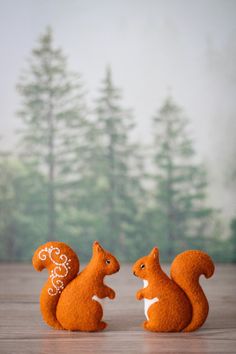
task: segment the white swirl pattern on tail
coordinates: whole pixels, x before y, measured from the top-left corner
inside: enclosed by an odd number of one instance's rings
[[[48,293],[50,296],[54,296],[61,292],[64,288],[64,284],[62,279],[66,277],[68,275],[70,267],[69,264],[72,261],[64,254],[60,255],[61,251],[58,247],[57,247],[49,246],[51,247],[46,247],[40,251],[38,255],[39,259],[43,261],[47,259],[47,256],[55,266],[53,270],[51,270],[50,279],[51,277],[52,288],[48,288]],[[56,261],[53,257],[53,256],[58,255],[61,262]]]

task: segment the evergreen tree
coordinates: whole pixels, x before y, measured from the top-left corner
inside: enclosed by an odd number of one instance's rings
[[[33,251],[38,244],[37,242],[43,241],[42,237],[45,233],[44,224],[45,226],[45,211],[41,208],[45,204],[44,181],[43,177],[35,171],[27,169],[9,153],[0,153],[0,240],[1,244],[0,253],[0,259],[7,261],[31,259]]]
[[[64,197],[62,201],[63,210],[60,214],[60,218],[58,221],[58,235],[65,240],[65,235],[70,236],[70,242],[74,249],[79,251],[81,259],[86,259],[90,256],[91,250],[91,243],[99,237],[100,230],[103,229],[103,220],[101,216],[101,195],[102,189],[100,185],[99,172],[101,168],[99,158],[101,155],[101,148],[99,142],[99,136],[96,124],[91,121],[87,121],[78,140],[78,136],[68,142],[68,156],[66,156],[66,162],[68,165],[66,170],[67,178],[66,183],[61,184],[64,191]]]
[[[86,112],[82,90],[79,76],[73,73],[68,70],[66,58],[60,49],[54,48],[51,28],[50,28],[40,37],[37,48],[33,49],[29,64],[29,68],[23,74],[18,85],[18,88],[22,98],[22,108],[18,113],[24,124],[21,133],[21,151],[23,159],[28,165],[33,166],[43,173],[46,177],[47,185],[47,205],[48,229],[46,239],[52,240],[57,238],[57,214],[63,215],[62,208],[67,206],[67,190],[72,185],[77,173],[74,168],[75,157],[82,159],[82,153],[79,147],[84,146],[84,129],[86,129]],[[78,162],[75,167],[78,168]]]
[[[171,98],[167,98],[153,121],[154,140],[153,149],[155,171],[154,176],[155,200],[152,212],[158,220],[157,225],[157,242],[159,237],[170,260],[178,250],[184,247],[202,247],[207,230],[208,223],[212,210],[205,206],[207,182],[205,169],[200,165],[196,163],[195,154],[192,141],[187,131],[188,121],[179,107],[175,104]]]
[[[100,237],[107,241],[111,250],[115,250],[121,258],[131,259],[136,256],[135,249],[138,245],[137,234],[137,228],[140,210],[139,209],[139,204],[143,190],[139,180],[140,164],[139,150],[136,144],[131,142],[130,136],[134,128],[134,124],[132,116],[129,111],[122,108],[120,91],[114,86],[110,68],[108,68],[102,86],[99,99],[97,101],[97,133],[99,137],[99,147],[97,158],[99,162],[97,175],[99,179],[100,191],[99,206],[103,222],[99,231]]]
[[[231,233],[229,241],[231,254],[231,261],[235,263],[236,261],[236,218],[233,218],[231,221],[230,225]]]

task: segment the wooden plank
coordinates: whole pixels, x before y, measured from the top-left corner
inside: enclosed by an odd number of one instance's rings
[[[215,276],[210,280],[201,279],[210,303],[210,313],[206,324],[198,331],[186,334],[182,333],[161,334],[144,331],[140,325],[144,319],[143,303],[135,300],[135,293],[142,285],[141,281],[133,276],[129,265],[123,266],[120,272],[111,278],[107,278],[107,283],[117,291],[117,299],[105,301],[104,310],[105,314],[104,319],[110,325],[106,331],[98,333],[86,333],[62,331],[55,331],[45,325],[42,321],[39,309],[38,299],[40,290],[47,275],[46,272],[36,273],[30,265],[2,264],[0,268],[0,354],[25,353],[69,353],[176,353],[235,353],[236,339],[236,266],[230,265],[217,265]],[[165,271],[169,268],[165,266]]]

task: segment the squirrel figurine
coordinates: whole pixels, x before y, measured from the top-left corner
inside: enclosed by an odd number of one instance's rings
[[[79,270],[79,260],[76,254],[67,244],[60,242],[49,242],[39,247],[35,252],[32,261],[34,267],[38,272],[47,267],[50,275],[41,292],[40,299],[40,305],[43,318],[48,325],[56,329],[65,329],[75,331],[97,331],[105,329],[107,324],[101,320],[103,316],[103,309],[101,305],[97,300],[107,297],[111,299],[115,299],[115,294],[114,290],[104,284],[103,280],[106,275],[110,275],[119,271],[120,267],[118,260],[109,252],[103,249],[96,240],[93,244],[93,254],[90,261],[83,271],[78,274]]]
[[[140,300],[144,299],[144,309],[147,320],[142,324],[146,330],[157,332],[180,332],[178,331],[191,332],[201,327],[207,318],[209,307],[207,299],[199,283],[199,279],[200,275],[204,274],[206,278],[210,278],[214,272],[214,264],[210,256],[203,252],[198,250],[189,250],[182,253],[177,256],[172,263],[170,272],[171,280],[162,269],[159,262],[159,251],[156,246],[148,255],[136,261],[133,267],[133,274],[144,280],[144,288],[140,289],[136,294],[136,298]]]

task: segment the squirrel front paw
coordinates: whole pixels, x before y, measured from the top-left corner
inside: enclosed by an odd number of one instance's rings
[[[110,299],[114,299],[116,295],[114,290],[110,288],[108,292],[108,298]]]
[[[144,297],[142,291],[143,290],[139,290],[136,294],[136,299],[138,300],[142,300]]]

